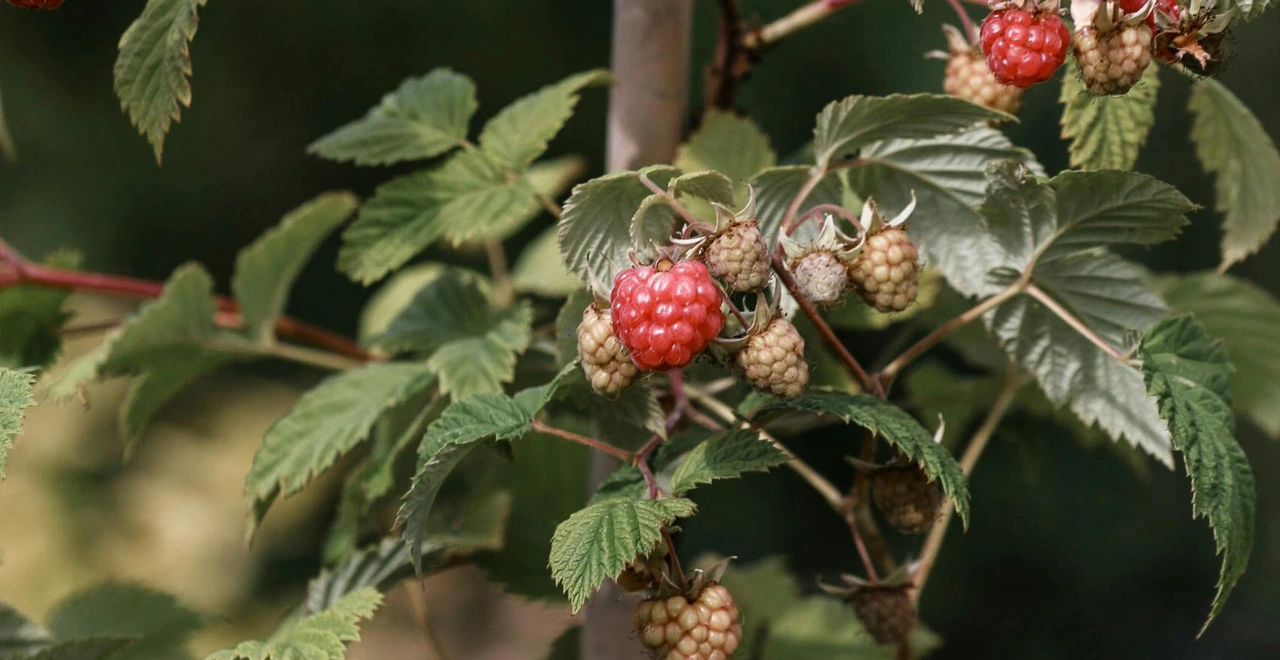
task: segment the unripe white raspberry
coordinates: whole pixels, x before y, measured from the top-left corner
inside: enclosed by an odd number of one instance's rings
[[[734,222],[710,239],[704,254],[705,263],[713,276],[721,280],[729,289],[739,292],[760,290],[767,283],[770,270],[770,263],[766,245],[755,220]]]
[[[960,31],[951,26],[944,26],[950,51],[947,55],[947,64],[944,80],[944,89],[946,93],[993,110],[1014,114],[1021,108],[1022,90],[1015,86],[1002,84],[996,80],[981,52],[964,38]]]
[[[899,227],[890,227],[871,235],[849,271],[849,276],[859,294],[867,304],[882,312],[898,312],[904,310],[915,301],[918,293],[919,267],[919,253],[905,230]]]
[[[730,660],[743,637],[738,608],[728,590],[720,584],[712,584],[702,589],[693,602],[681,595],[641,601],[634,612],[633,625],[643,645],[654,653],[654,658],[665,660]]]
[[[1093,27],[1078,29],[1073,38],[1076,59],[1081,77],[1088,91],[1095,95],[1122,95],[1128,92],[1141,78],[1152,59],[1153,31],[1147,23],[1140,23],[1136,25],[1119,25],[1109,31],[1101,31]]]
[[[579,355],[584,372],[594,391],[602,395],[615,396],[632,383],[639,370],[627,354],[620,340],[614,333],[609,311],[600,309],[593,303],[584,311],[583,318],[577,330]]]
[[[809,382],[809,369],[804,355],[805,341],[793,324],[784,318],[775,318],[762,331],[749,336],[745,345],[735,356],[735,360],[754,386],[782,398],[793,398],[802,393]]]
[[[791,268],[800,292],[812,302],[822,305],[833,305],[841,300],[848,278],[848,268],[832,251],[820,250],[809,253],[794,262]]]

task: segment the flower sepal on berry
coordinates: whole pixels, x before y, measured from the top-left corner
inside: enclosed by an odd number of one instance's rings
[[[1192,1],[1190,6],[1184,6],[1173,0],[1159,0],[1155,12],[1155,55],[1167,64],[1183,66],[1187,71],[1199,76],[1211,77],[1221,72],[1229,56],[1227,40],[1234,15],[1233,10],[1218,13],[1215,2]]]
[[[843,298],[848,278],[848,269],[856,260],[863,247],[863,233],[857,238],[850,237],[838,228],[833,215],[827,214],[819,234],[811,241],[800,242],[784,234],[780,238],[787,266],[795,278],[800,291],[813,303],[828,307],[835,306]]]
[[[788,319],[779,314],[776,297],[773,306],[767,303],[763,293],[759,293],[751,325],[745,336],[724,342],[722,347],[733,352],[735,363],[753,386],[759,390],[784,399],[799,396],[808,386],[810,375],[805,353],[805,342],[798,330]]]

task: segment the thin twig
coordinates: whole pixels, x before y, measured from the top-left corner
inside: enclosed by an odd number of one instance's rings
[[[803,185],[788,207],[780,226],[780,234],[790,235],[792,224],[802,204],[822,180],[827,172],[824,168],[815,166],[809,178]]]
[[[90,272],[58,269],[36,264],[23,259],[7,244],[0,240],[0,253],[5,254],[5,268],[0,269],[0,289],[16,286],[29,286],[107,295],[147,299],[160,297],[164,291],[164,283],[135,278]],[[276,323],[276,332],[279,336],[305,343],[360,361],[368,361],[374,359],[364,349],[348,338],[287,316],[281,316]],[[243,326],[243,320],[238,313],[238,304],[232,299],[219,295],[214,299],[220,313],[214,319],[224,328],[237,329]]]
[[[558,220],[562,218],[563,214],[563,208],[550,197],[542,193],[538,193],[537,198],[542,207]]]
[[[720,15],[719,32],[714,59],[708,67],[706,90],[705,95],[711,107],[728,110],[733,108],[739,81],[746,75],[750,65],[750,58],[743,48],[742,37],[743,25],[738,0],[717,0]]]
[[[623,461],[629,463],[633,461],[633,454],[627,451],[595,439],[584,436],[565,430],[549,426],[539,420],[533,420],[532,428],[536,431],[574,442],[618,458]]]
[[[59,335],[65,340],[77,339],[89,336],[94,336],[108,331],[115,328],[124,321],[121,319],[111,319],[102,321],[82,324],[74,326],[69,326],[59,330]]]
[[[405,583],[411,605],[414,611],[416,624],[422,636],[430,657],[436,660],[448,660],[430,622],[429,614],[427,609],[421,581],[413,580]]]
[[[858,234],[862,234],[865,230],[862,225],[860,218],[843,207],[835,204],[820,204],[811,208],[802,215],[797,218],[788,230],[788,235],[792,234],[800,228],[809,220],[820,216],[825,213],[835,213],[851,223],[857,230]]]
[[[978,37],[978,32],[971,18],[959,0],[947,0],[957,15],[963,27],[965,35],[970,44],[976,44]]]
[[[1121,350],[1113,346],[1049,295],[1034,284],[1027,284],[1026,292],[1046,307],[1075,330],[1102,350],[1116,359],[1122,361],[1128,361],[1128,356]]]
[[[811,301],[807,299],[800,290],[796,281],[780,258],[775,254],[772,260],[772,267],[779,280],[795,299],[804,313],[823,337],[825,341],[866,392],[883,398],[883,391],[879,380],[872,378],[839,339]]]
[[[872,513],[869,495],[870,489],[870,480],[866,471],[859,469],[856,474],[847,503],[851,523],[859,527],[854,533],[865,539],[876,562],[888,574],[896,570],[896,562],[886,540]],[[863,436],[859,457],[863,463],[874,463],[879,438],[872,432],[867,431]]]
[[[748,49],[757,50],[775,43],[795,32],[822,20],[840,8],[856,4],[860,0],[815,0],[745,36]]]
[[[1006,374],[1002,390],[968,445],[960,460],[960,465],[966,477],[971,475],[977,463],[999,425],[1015,401],[1018,391],[1025,382],[1025,376],[1011,364]],[[954,508],[948,500],[939,520],[935,523],[923,546],[921,559],[915,577],[915,589],[912,597],[918,600],[936,561],[950,523],[954,515]]]
[[[679,560],[675,544],[668,528],[664,525],[661,531],[663,539],[668,549],[672,571],[675,578],[675,583],[682,592],[686,587],[686,579]]]
[[[494,239],[486,239],[484,245],[495,289],[494,294],[495,303],[500,307],[505,307],[511,304],[513,296],[513,288],[508,269],[506,253],[500,240]]]
[[[656,184],[647,175],[642,173],[639,177],[640,181],[655,194],[661,196],[682,218],[688,226],[702,233],[711,233],[716,230],[713,226],[699,220],[669,192]]]
[[[887,390],[897,375],[905,367],[921,355],[960,329],[1023,291],[1026,286],[1025,280],[1020,280],[997,294],[981,302],[972,308],[945,323],[917,342],[880,370],[877,378]]]
[[[836,513],[844,515],[845,499],[839,489],[804,461],[797,457],[770,433],[747,422],[738,420],[732,408],[710,395],[699,390],[689,388],[689,395],[694,401],[728,424],[744,429],[756,431],[762,439],[770,443],[788,457],[788,466],[812,487],[828,504]]]
[[[738,321],[741,326],[744,330],[748,330],[750,326],[743,313],[734,303],[728,292],[724,289],[719,287],[722,294],[722,297],[732,313]]]
[[[879,581],[878,573],[868,551],[867,546],[861,534],[859,525],[854,512],[854,507],[850,506],[848,509],[846,521],[851,531],[851,534],[862,563],[869,579],[873,584]]]

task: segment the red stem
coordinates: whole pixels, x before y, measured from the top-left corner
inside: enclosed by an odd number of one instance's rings
[[[550,426],[538,420],[533,420],[532,427],[535,431],[561,438],[605,453],[630,463],[634,457],[632,453],[592,438],[584,436],[565,430]]]
[[[957,15],[962,24],[966,37],[971,45],[977,43],[978,36],[978,32],[971,18],[959,0],[947,0]]]
[[[0,255],[5,267],[0,272],[0,289],[14,286],[25,285],[80,292],[149,299],[159,297],[164,292],[164,285],[158,282],[122,276],[51,268],[25,260],[10,246],[0,239]],[[364,361],[373,360],[368,352],[348,338],[287,316],[281,316],[276,323],[276,332],[280,336],[310,344],[341,355]],[[238,313],[238,304],[232,299],[218,295],[216,302],[219,313],[215,319],[220,326],[235,329],[243,326],[243,322]]]

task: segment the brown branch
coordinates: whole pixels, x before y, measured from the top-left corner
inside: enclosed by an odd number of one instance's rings
[[[136,278],[90,272],[66,270],[47,267],[24,259],[4,241],[0,239],[0,258],[4,262],[0,272],[0,289],[16,286],[30,286],[104,295],[148,299],[157,298],[163,294],[164,283]],[[332,332],[287,316],[281,316],[276,323],[276,332],[278,336],[308,344],[360,361],[371,361],[373,357],[352,340]],[[218,295],[215,299],[218,310],[215,320],[223,328],[236,329],[243,327],[243,321],[238,312],[238,304],[233,299]]]
[[[1011,364],[1007,372],[1003,388],[981,425],[974,435],[961,458],[960,463],[961,468],[966,477],[970,476],[994,433],[1014,402],[1018,391],[1025,381],[1025,377]],[[936,561],[951,521],[954,516],[954,508],[949,500],[943,511],[941,519],[935,523],[924,544],[921,558],[915,577],[915,589],[912,597],[918,600]]]
[[[745,46],[750,50],[757,51],[775,43],[795,32],[822,20],[841,8],[855,4],[861,0],[814,0],[786,15],[744,36]]]
[[[743,47],[744,26],[738,0],[717,0],[720,15],[719,32],[714,58],[706,72],[705,95],[708,104],[712,107],[724,110],[733,110],[738,84],[748,73],[752,62],[749,51]]]
[[[1046,307],[1076,331],[1100,349],[1114,358],[1123,362],[1128,361],[1128,356],[1118,348],[1113,346],[1082,321],[1040,288],[1031,283],[1026,286],[1026,292]]]
[[[634,459],[634,455],[630,452],[589,437],[584,436],[565,430],[550,426],[538,420],[534,420],[531,427],[536,431],[570,441],[604,453],[617,458],[630,464]]]

